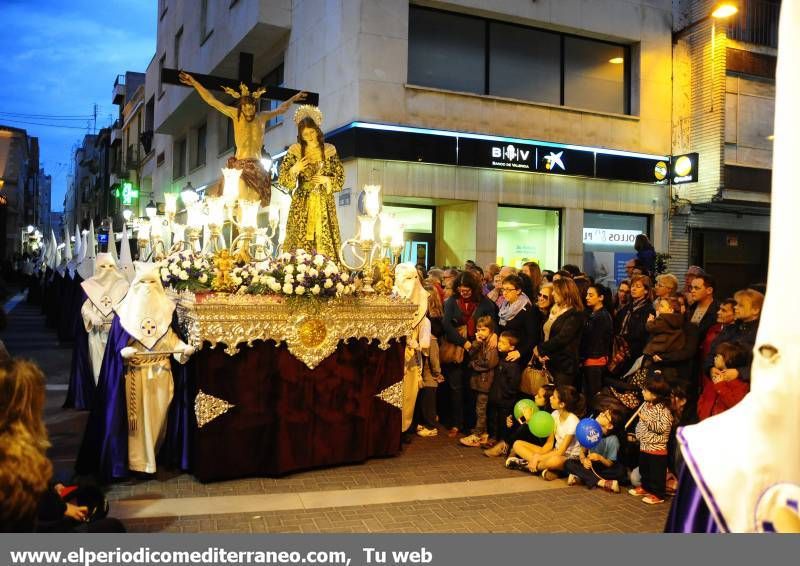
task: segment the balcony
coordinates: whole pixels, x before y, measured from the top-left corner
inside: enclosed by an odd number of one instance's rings
[[[125,84],[125,74],[120,74],[122,75],[118,75],[114,83],[112,94],[112,104],[117,105],[124,104],[126,91]]]
[[[110,140],[110,145],[114,146],[113,145],[122,141],[123,136],[122,131],[120,120],[116,120],[111,127]]]
[[[737,15],[730,23],[728,27],[728,37],[735,40],[762,46],[777,48],[778,40],[778,27],[780,8],[780,1],[772,0],[740,0],[740,8]]]

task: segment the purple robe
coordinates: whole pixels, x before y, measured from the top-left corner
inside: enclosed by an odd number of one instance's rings
[[[127,409],[124,377],[125,369],[120,350],[128,345],[133,337],[122,327],[119,317],[115,315],[110,331],[93,403],[76,463],[76,473],[83,475],[94,475],[100,480],[106,482],[128,476],[128,430]],[[189,445],[195,421],[191,412],[194,396],[189,389],[187,367],[173,362],[172,367],[174,386],[174,395],[169,409],[166,438],[157,458],[169,467],[178,467],[183,470],[189,470]]]
[[[680,475],[678,491],[673,499],[672,504],[665,528],[665,532],[672,533],[719,533],[720,529],[709,509],[688,468],[684,467]]]
[[[88,334],[81,315],[75,320],[74,339],[69,384],[66,399],[62,408],[74,408],[80,410],[90,410],[96,389],[95,385],[91,360],[89,353],[88,340]],[[88,296],[82,291],[81,306]]]

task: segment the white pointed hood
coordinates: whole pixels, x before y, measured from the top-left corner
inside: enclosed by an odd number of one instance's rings
[[[95,274],[80,284],[92,303],[106,318],[111,314],[113,309],[127,293],[129,286],[128,282],[117,266],[110,254],[100,252],[95,259]]]
[[[79,265],[77,270],[82,279],[86,280],[92,277],[95,273],[96,247],[96,238],[93,220],[90,223],[89,231],[86,235],[86,239],[83,243],[84,248],[83,253],[84,257]]]
[[[168,298],[162,285],[157,264],[141,264],[141,271],[137,271],[137,275],[128,292],[114,310],[119,316],[121,325],[129,334],[150,350],[158,340],[166,334],[170,327],[175,306],[174,302]]]
[[[119,258],[118,266],[129,282],[133,281],[135,277],[135,271],[130,249],[130,244],[127,230],[127,226],[123,226],[123,228]]]
[[[796,298],[796,267],[792,259],[796,246],[796,212],[800,207],[800,193],[796,188],[795,161],[800,142],[800,77],[794,65],[800,56],[800,2],[784,2],[781,9],[776,84],[771,231],[770,235],[769,282],[754,350],[750,393],[735,407],[698,424],[680,429],[678,435],[687,465],[718,526],[725,532],[781,531],[787,515],[797,521],[800,496],[800,445],[797,435],[800,430],[800,339],[800,302]]]
[[[48,247],[48,253],[49,255],[47,265],[51,270],[55,270],[58,266],[60,262],[58,260],[58,244],[53,230],[51,230],[51,236],[50,241]]]
[[[400,263],[395,268],[395,282],[393,290],[400,296],[410,300],[418,306],[414,320],[413,325],[415,328],[427,313],[429,295],[420,282],[418,272],[414,264],[410,263]]]
[[[108,236],[107,253],[113,258],[116,263],[119,263],[119,258],[117,253],[116,244],[116,236],[113,230],[113,226],[109,229]]]

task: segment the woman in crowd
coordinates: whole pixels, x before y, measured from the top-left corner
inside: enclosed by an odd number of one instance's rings
[[[584,322],[584,306],[577,287],[572,279],[565,277],[553,282],[553,297],[555,304],[550,312],[550,316],[543,328],[544,339],[534,350],[534,357],[547,368],[553,377],[556,386],[565,385],[576,386],[579,367],[579,348]]]
[[[455,278],[453,284],[454,294],[445,301],[442,324],[446,340],[452,344],[465,349],[462,363],[451,363],[443,364],[443,372],[447,381],[450,394],[451,408],[449,437],[456,437],[459,430],[465,428],[464,410],[465,400],[464,390],[468,388],[470,374],[469,365],[469,351],[475,338],[477,319],[483,316],[490,316],[493,320],[497,321],[495,305],[482,294],[480,281],[471,272],[463,272]]]
[[[524,364],[530,359],[534,346],[539,343],[541,326],[539,311],[532,304],[529,298],[522,290],[523,279],[518,275],[509,275],[503,279],[501,286],[502,294],[505,299],[499,310],[499,322],[498,333],[505,331],[513,331],[519,340],[516,350],[509,352],[506,357],[507,361],[519,361]]]
[[[582,337],[580,353],[583,377],[581,385],[581,389],[587,400],[591,401],[602,386],[603,376],[611,351],[611,346],[613,334],[613,323],[609,309],[611,302],[611,292],[601,284],[594,284],[589,287],[586,293],[586,305],[590,312],[585,324]]]
[[[617,291],[614,296],[612,315],[616,316],[628,303],[630,299],[630,281],[626,279],[620,282]],[[615,324],[615,328],[620,327]]]
[[[539,318],[542,328],[548,320],[554,303],[552,295],[553,289],[553,284],[543,280],[536,297],[536,306],[539,313]]]
[[[630,290],[631,300],[617,315],[618,328],[617,335],[623,338],[628,345],[629,353],[627,361],[615,372],[620,375],[624,374],[637,358],[641,356],[648,339],[646,325],[648,317],[655,314],[652,304],[651,295],[651,281],[649,277],[642,275],[632,277]]]
[[[662,298],[667,298],[677,296],[678,288],[678,281],[676,277],[669,273],[664,273],[656,277],[656,281],[654,289],[655,298],[654,303],[654,308],[657,308],[657,301]]]
[[[638,234],[635,240],[634,247],[637,253],[636,258],[642,263],[648,274],[653,274],[655,271],[655,266],[656,252],[653,245],[645,234]]]
[[[524,275],[523,280],[523,292],[532,300],[535,298],[542,281],[542,273],[538,263],[530,261],[523,264],[521,271],[520,276]]]

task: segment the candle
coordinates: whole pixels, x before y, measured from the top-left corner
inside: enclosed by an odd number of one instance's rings
[[[257,217],[260,204],[259,201],[252,201],[243,200],[239,201],[240,211],[240,223],[243,228],[257,228]]]
[[[222,172],[224,177],[223,196],[224,200],[229,204],[234,203],[239,197],[239,182],[241,174],[241,170],[233,168],[222,168]]]
[[[177,203],[178,193],[164,193],[165,205],[165,213],[168,215],[173,215],[177,213]]]
[[[375,218],[369,216],[363,215],[358,215],[359,227],[359,240],[363,241],[368,240],[374,240],[375,222]]]
[[[208,220],[209,224],[218,227],[223,225],[225,220],[225,200],[221,197],[207,197],[206,201],[208,209]]]
[[[380,195],[381,185],[364,185],[364,195],[363,204],[364,214],[373,218],[373,219],[377,217],[380,211],[381,206],[380,199]]]

